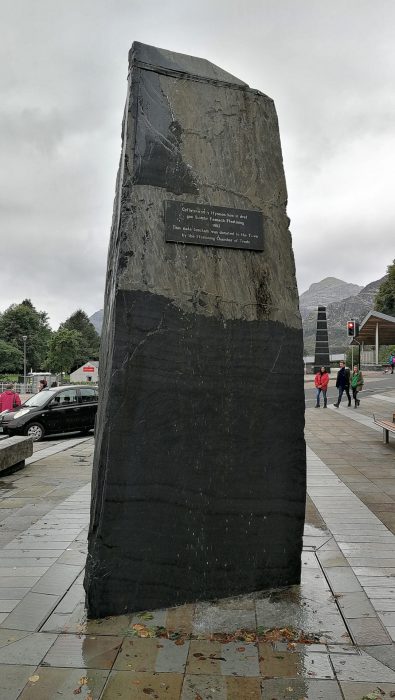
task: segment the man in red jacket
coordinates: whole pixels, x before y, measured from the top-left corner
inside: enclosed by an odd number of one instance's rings
[[[5,391],[0,395],[0,413],[3,411],[8,410],[12,411],[13,410],[21,405],[21,401],[19,395],[15,392],[12,384],[8,384]]]

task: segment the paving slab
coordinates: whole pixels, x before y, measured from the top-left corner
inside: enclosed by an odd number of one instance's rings
[[[395,685],[381,682],[380,683],[370,682],[341,682],[340,686],[345,700],[364,700],[364,698],[368,698],[370,700],[384,700],[391,697],[391,693],[395,693]]]
[[[36,665],[40,664],[46,654],[56,639],[56,635],[52,634],[36,633],[32,633],[14,641],[10,641],[5,645],[0,648],[0,664],[21,664]],[[8,638],[12,640],[12,635]]]
[[[100,697],[106,682],[108,675],[108,671],[94,669],[78,668],[52,668],[40,666],[33,671],[29,676],[34,679],[27,683],[25,688],[20,696],[18,696],[18,700],[51,700],[77,697],[81,700],[89,700],[92,698],[95,700]],[[115,695],[111,700],[115,700]]]
[[[103,693],[100,700],[115,700],[145,700],[149,697],[157,697],[164,700],[178,700],[180,697],[183,679],[182,674],[168,673],[136,673],[129,671],[111,671]]]
[[[339,681],[355,681],[362,682],[366,681],[380,683],[382,682],[395,683],[395,672],[384,664],[367,653],[362,651],[359,655],[343,655],[341,654],[331,655],[331,660]]]
[[[67,634],[69,635],[59,635],[44,659],[45,665],[60,667],[80,667],[102,669],[111,669],[122,644],[123,638],[112,636],[101,636],[97,637],[93,636],[77,635]]]
[[[39,630],[43,623],[53,610],[59,600],[59,596],[53,595],[41,594],[29,592],[18,604],[13,610],[2,622],[2,626],[7,628],[34,631]]]
[[[329,656],[326,652],[326,647],[324,646],[325,651],[321,652],[311,651],[308,645],[301,650],[295,651],[287,648],[280,650],[274,646],[267,643],[259,643],[259,657],[261,674],[263,678],[298,678],[302,676],[328,680],[334,678],[334,674]]]
[[[28,681],[28,678],[33,676],[37,665],[29,666],[25,664],[17,665],[14,664],[10,665],[5,664],[0,667],[1,691],[2,695],[0,695],[1,700],[18,700],[21,692]],[[42,700],[46,696],[41,696],[40,700]]]
[[[316,700],[343,700],[339,685],[336,680],[325,680],[291,679],[286,679],[263,680],[262,685],[262,699],[268,698],[278,700]]]
[[[175,641],[167,639],[133,639],[127,638],[123,640],[122,646],[116,659],[113,668],[116,670],[127,670],[136,672],[179,673],[184,674],[189,650],[189,641],[185,640],[182,644],[176,644]]]

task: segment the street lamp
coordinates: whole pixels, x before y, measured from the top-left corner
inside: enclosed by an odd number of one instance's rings
[[[22,337],[24,344],[24,394],[26,394],[26,345],[27,337],[28,336],[24,335]]]

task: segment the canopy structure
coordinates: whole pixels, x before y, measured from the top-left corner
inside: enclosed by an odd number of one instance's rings
[[[395,317],[391,316],[375,311],[370,311],[360,324],[358,335],[354,339],[351,344],[361,344],[362,349],[364,345],[371,345],[375,346],[375,363],[379,365],[379,345],[390,345],[395,344]]]

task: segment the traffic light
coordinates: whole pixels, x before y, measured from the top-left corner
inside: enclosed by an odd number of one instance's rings
[[[352,320],[347,322],[347,330],[348,336],[354,337],[358,335],[359,329],[359,322],[354,320]]]

